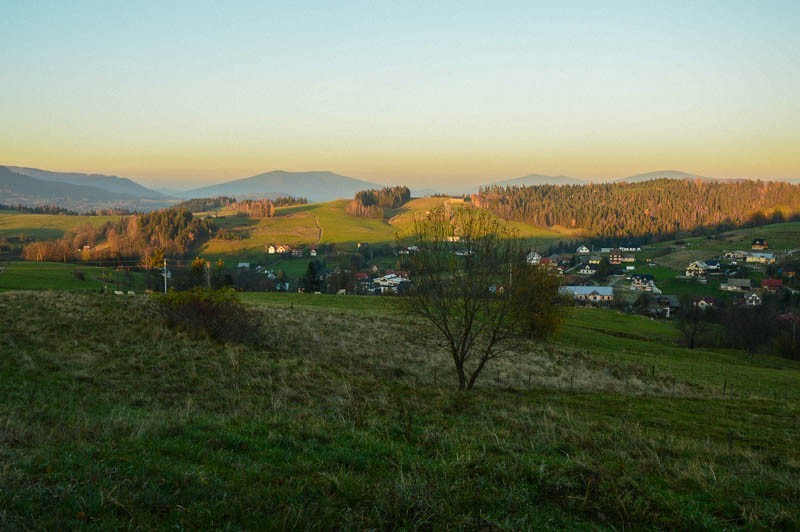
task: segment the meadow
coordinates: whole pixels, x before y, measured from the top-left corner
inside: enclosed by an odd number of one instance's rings
[[[120,216],[80,216],[44,214],[21,213],[14,211],[0,210],[0,237],[17,237],[21,235],[39,240],[60,239],[65,233],[73,231],[81,225],[88,223],[96,227],[102,226],[105,222],[118,220]]]
[[[145,288],[145,281],[143,272],[133,271],[129,272],[111,267],[102,267],[89,265],[64,263],[15,261],[2,264],[3,270],[0,274],[0,290],[60,290],[83,291],[102,291],[106,285],[107,290],[131,290],[143,292]]]
[[[245,304],[261,325],[261,341],[216,343],[196,334],[165,327],[155,296],[117,297],[95,293],[9,291],[0,294],[0,427],[0,527],[5,528],[453,528],[487,529],[586,528],[796,528],[800,523],[800,455],[796,443],[800,434],[800,363],[759,355],[749,363],[741,352],[688,350],[679,346],[673,324],[604,310],[576,309],[553,341],[532,344],[519,356],[488,367],[473,393],[457,393],[448,361],[419,334],[424,324],[402,314],[393,298],[291,294],[247,294]]]

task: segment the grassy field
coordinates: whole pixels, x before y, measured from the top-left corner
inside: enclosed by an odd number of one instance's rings
[[[548,528],[795,529],[800,525],[800,407],[800,364],[758,356],[752,365],[738,352],[689,351],[675,345],[676,331],[667,323],[600,310],[576,310],[553,343],[530,345],[525,354],[487,369],[474,394],[455,393],[448,360],[421,340],[419,323],[399,314],[395,298],[285,294],[248,296],[248,305],[263,327],[262,344],[218,343],[164,327],[153,298],[58,292],[8,292],[0,294],[0,528],[305,528],[328,529],[403,528],[534,529]]]
[[[276,217],[261,219],[249,218],[225,211],[218,213],[217,223],[223,228],[242,234],[242,240],[211,240],[200,249],[200,254],[206,257],[221,258],[233,256],[255,260],[263,257],[265,247],[271,244],[282,244],[311,246],[322,244],[335,244],[342,250],[355,250],[358,242],[394,244],[397,234],[409,228],[414,218],[447,201],[447,198],[416,198],[399,208],[386,211],[384,220],[372,219],[348,215],[345,211],[348,200],[338,200],[330,202],[277,208]],[[545,246],[554,240],[563,237],[561,233],[512,221],[511,226],[532,246]]]
[[[16,237],[22,234],[27,237],[32,237],[38,240],[56,239],[61,237],[67,232],[72,231],[83,224],[88,223],[94,226],[100,226],[109,221],[117,220],[120,216],[76,216],[41,214],[21,213],[5,211],[0,211],[0,237]]]
[[[0,274],[0,290],[61,290],[84,291],[101,291],[105,285],[110,290],[122,289],[143,292],[145,282],[142,272],[131,272],[129,277],[125,271],[120,272],[113,268],[46,262],[9,262]]]

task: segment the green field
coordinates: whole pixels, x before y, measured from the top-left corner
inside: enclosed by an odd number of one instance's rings
[[[525,355],[489,367],[473,393],[456,393],[447,359],[420,339],[418,323],[400,314],[394,298],[281,294],[248,294],[249,311],[259,317],[263,333],[260,344],[217,344],[192,334],[166,328],[153,298],[55,292],[8,292],[0,294],[0,421],[1,427],[0,528],[273,528],[662,529],[796,529],[800,523],[800,450],[800,364],[758,356],[751,365],[740,352],[689,351],[675,345],[676,332],[670,324],[602,310],[575,310],[554,342],[530,345]]]
[[[0,290],[44,290],[101,291],[105,286],[109,290],[132,290],[143,293],[145,280],[142,273],[120,271],[115,268],[48,262],[4,262],[5,268],[0,274]]]
[[[397,234],[409,229],[414,218],[445,202],[447,198],[420,198],[412,200],[400,208],[386,211],[384,220],[379,220],[348,215],[344,210],[349,200],[339,200],[330,202],[277,208],[274,218],[255,219],[241,216],[229,211],[218,212],[216,221],[220,227],[242,234],[242,240],[225,241],[217,239],[209,242],[200,249],[200,255],[213,258],[231,256],[256,260],[264,257],[265,247],[271,244],[282,244],[310,246],[322,244],[334,244],[342,250],[355,250],[358,242],[394,244]],[[563,237],[561,233],[516,222],[510,222],[511,227],[532,246],[545,246],[554,240]]]
[[[73,231],[81,225],[87,223],[97,227],[109,221],[116,221],[120,216],[79,216],[21,213],[5,211],[0,211],[0,237],[17,237],[21,235],[39,240],[59,239],[67,232]]]

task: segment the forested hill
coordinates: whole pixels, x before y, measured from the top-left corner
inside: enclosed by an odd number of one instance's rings
[[[709,227],[756,225],[771,221],[784,221],[800,215],[800,186],[781,182],[741,181],[727,183],[716,181],[660,179],[646,182],[556,186],[548,185],[525,187],[487,187],[472,196],[473,204],[486,208],[504,218],[545,227],[559,226],[586,230],[593,236],[639,238],[645,240],[654,240],[674,237],[678,231],[687,232],[701,231]]]

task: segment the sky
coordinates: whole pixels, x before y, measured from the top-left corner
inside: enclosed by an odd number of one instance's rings
[[[667,168],[720,177],[800,178],[800,1],[634,1],[488,2],[452,1],[282,2],[44,1],[6,0],[0,3],[0,164],[122,175],[149,185],[181,188],[230,180],[277,169],[295,171],[326,170],[381,183],[431,187],[479,183],[539,173],[604,180]]]

